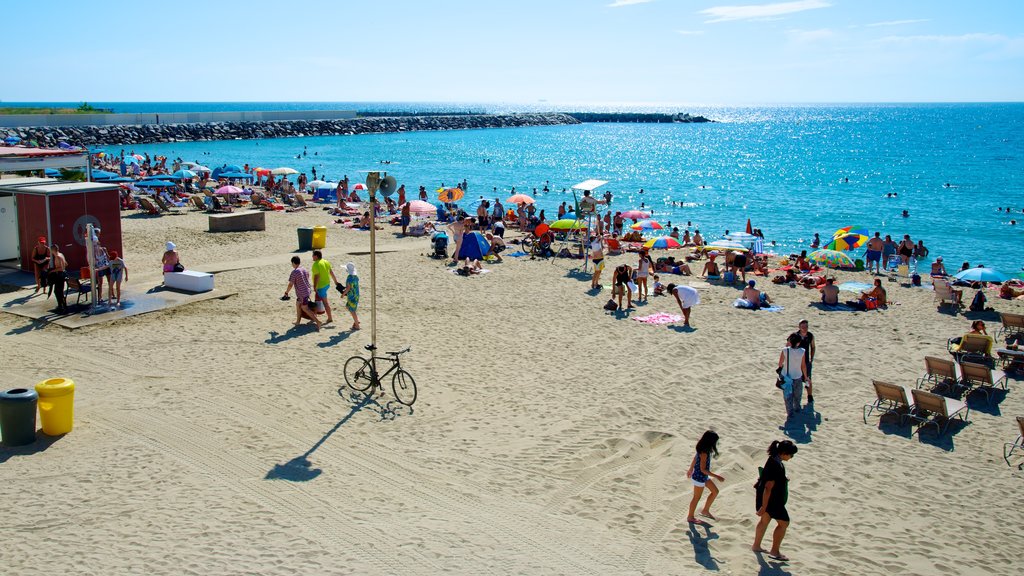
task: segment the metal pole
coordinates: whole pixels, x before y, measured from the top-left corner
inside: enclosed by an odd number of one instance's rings
[[[92,303],[91,307],[94,312],[97,308],[97,288],[96,279],[94,243],[94,226],[89,222],[86,226],[86,239],[87,261],[89,270],[91,299]]]
[[[371,215],[370,240],[370,259],[371,319],[371,344],[375,349],[377,340],[376,335],[376,255],[375,240],[376,218],[376,192],[379,186],[381,177],[379,172],[370,172],[367,176],[367,185],[369,193],[369,207]]]

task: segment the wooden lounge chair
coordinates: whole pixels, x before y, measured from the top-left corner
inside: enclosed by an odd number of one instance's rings
[[[179,214],[183,213],[182,208],[187,212],[187,207],[179,207],[169,204],[162,198],[158,195],[154,195],[153,199],[156,204],[163,212],[175,214]]]
[[[144,196],[140,196],[138,199],[141,207],[149,214],[152,215],[161,215],[161,210],[148,198]]]
[[[1020,334],[1024,334],[1024,314],[1020,314],[1004,312],[1000,314],[1002,325],[995,333],[997,339],[1001,337],[1008,338],[1013,335]]]
[[[194,208],[198,210],[204,211],[208,210],[206,204],[201,196],[197,195],[190,196],[191,203]]]
[[[925,356],[926,373],[917,380],[917,388],[921,388],[926,384],[930,385],[935,389],[945,386],[947,386],[952,390],[959,386],[959,380],[956,363],[950,360],[929,356]]]
[[[914,404],[914,409],[910,417],[920,423],[917,432],[921,431],[926,425],[933,424],[939,429],[939,435],[943,434],[948,427],[949,421],[955,416],[966,422],[970,410],[965,402],[922,390],[913,389],[911,392]]]
[[[295,203],[295,207],[298,209],[305,209],[309,207],[309,205],[306,201],[304,197],[301,193],[296,192],[294,195]]]
[[[1020,433],[1015,442],[1004,444],[1004,459],[1010,466],[1009,458],[1016,449],[1024,450],[1024,417],[1018,416],[1016,420],[1018,427]],[[1022,463],[1020,467],[1024,467],[1024,463]]]
[[[1003,372],[998,370],[994,370],[987,365],[970,362],[961,362],[960,367],[962,385],[972,387],[983,392],[988,400],[991,400],[991,392],[998,386],[1007,391],[1007,375]]]
[[[876,399],[874,403],[865,405],[863,409],[864,422],[867,423],[867,418],[875,409],[882,415],[891,413],[899,415],[901,423],[913,412],[914,403],[910,388],[903,386],[874,380],[872,381],[876,394]]]

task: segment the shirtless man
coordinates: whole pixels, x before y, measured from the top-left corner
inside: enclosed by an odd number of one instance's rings
[[[879,275],[881,268],[881,257],[884,244],[883,240],[880,237],[880,232],[875,232],[874,237],[867,242],[866,247],[865,259],[867,264],[867,270],[870,271],[874,263],[875,273]]]
[[[594,265],[594,270],[591,282],[591,290],[598,290],[600,287],[600,277],[605,265],[604,258],[604,242],[602,237],[591,237],[590,248],[591,252],[590,257]]]
[[[693,236],[693,244],[696,248],[704,245],[704,241],[698,229]]]
[[[453,263],[458,263],[462,243],[464,235],[473,229],[473,220],[471,217],[467,217],[462,220],[456,221],[449,225],[448,228],[455,243],[453,258]]]
[[[495,257],[497,262],[500,263],[504,260],[499,254],[507,248],[502,238],[491,233],[487,233],[485,236],[490,244],[490,253]]]
[[[57,305],[57,314],[64,314],[67,310],[67,306],[65,289],[67,261],[64,255],[60,252],[58,244],[54,242],[51,247],[50,269],[48,273],[47,284],[56,295]]]
[[[755,288],[755,280],[749,280],[742,293],[742,299],[749,303],[751,309],[757,310],[764,304],[770,303],[768,296]]]
[[[822,296],[822,304],[833,306],[838,304],[839,289],[834,284],[834,280],[831,278],[827,278],[825,286],[820,289]]]

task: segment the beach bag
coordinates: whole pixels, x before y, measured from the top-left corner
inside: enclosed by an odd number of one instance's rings
[[[183,272],[185,269],[183,265],[179,262],[180,263],[176,263],[173,267],[173,271],[176,272]]]
[[[878,304],[877,299],[873,298],[867,298],[864,303],[865,310],[874,310],[878,308]]]
[[[984,294],[980,291],[976,293],[968,309],[973,312],[980,312],[985,310],[985,305],[987,300]]]
[[[618,307],[616,303],[613,299],[609,299],[606,303],[603,308],[606,310],[613,311],[617,310]]]
[[[912,277],[912,285],[918,287],[922,286],[922,280],[920,275],[915,273]]]

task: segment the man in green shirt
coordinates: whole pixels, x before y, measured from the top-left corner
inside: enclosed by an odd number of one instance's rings
[[[338,281],[329,262],[323,259],[321,250],[316,250],[312,252],[313,262],[310,272],[315,295],[316,303],[322,302],[327,315],[325,324],[333,322],[332,311],[329,303],[328,294],[332,281],[337,285]]]

